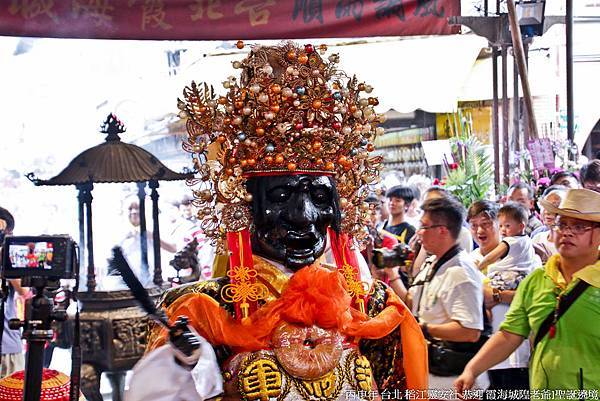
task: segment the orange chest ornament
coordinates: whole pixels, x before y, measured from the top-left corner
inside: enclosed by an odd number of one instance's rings
[[[356,346],[346,342],[346,337],[336,328],[325,329],[316,325],[301,325],[288,323],[286,317],[273,331],[268,350],[238,353],[223,365],[223,374],[225,382],[225,399],[241,398],[247,401],[276,401],[301,399],[308,401],[329,401],[347,399],[373,399],[378,395],[368,360],[358,352]],[[231,251],[229,273],[230,283],[221,290],[222,297],[227,302],[233,303],[239,320],[248,318],[251,311],[257,311],[258,301],[265,301],[270,291],[258,280],[247,237],[249,233],[245,231],[228,234],[228,246]],[[347,299],[360,313],[365,313],[365,303],[369,290],[369,284],[360,281],[358,262],[349,245],[351,240],[343,234],[338,238],[336,233],[329,232],[334,258],[345,283],[348,295]]]

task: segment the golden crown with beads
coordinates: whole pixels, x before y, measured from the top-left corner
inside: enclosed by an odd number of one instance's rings
[[[178,99],[179,116],[186,121],[187,137],[183,145],[184,149],[193,154],[193,159],[198,175],[190,184],[195,186],[193,204],[198,207],[198,215],[205,233],[222,254],[225,234],[251,227],[252,220],[249,206],[253,198],[245,189],[245,180],[253,175],[322,174],[334,176],[342,210],[342,230],[360,240],[368,210],[363,201],[368,191],[367,187],[378,180],[382,157],[370,156],[376,135],[383,134],[383,128],[376,126],[384,121],[384,116],[375,112],[374,108],[378,103],[378,99],[369,95],[373,88],[336,68],[339,58],[336,53],[324,58],[328,46],[299,45],[289,41],[275,46],[253,46],[245,60],[233,62],[233,68],[242,70],[239,79],[230,75],[222,85],[229,91],[220,97],[205,83],[198,85],[193,82],[183,90],[183,99]],[[238,41],[237,48],[244,48],[243,42]]]

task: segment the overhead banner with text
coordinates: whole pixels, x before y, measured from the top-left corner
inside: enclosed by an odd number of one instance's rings
[[[0,0],[0,35],[44,37],[77,38],[184,40],[271,39],[333,37],[440,35],[458,33],[460,27],[447,25],[447,17],[460,15],[460,0]]]

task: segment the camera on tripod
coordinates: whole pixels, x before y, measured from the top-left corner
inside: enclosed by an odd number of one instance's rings
[[[414,259],[414,253],[410,247],[403,243],[398,243],[391,249],[382,248],[373,250],[373,256],[372,260],[375,267],[379,269],[398,266],[403,266]]]
[[[4,279],[22,279],[24,286],[28,286],[33,278],[41,278],[48,282],[48,287],[58,288],[59,279],[71,279],[76,278],[77,251],[75,242],[67,235],[45,235],[43,236],[6,236],[2,248],[2,259],[0,273],[0,277]]]
[[[67,320],[66,310],[54,310],[53,290],[61,289],[61,279],[75,279],[75,287],[72,296],[76,293],[78,286],[79,269],[77,244],[67,235],[45,235],[43,236],[5,236],[2,248],[0,275],[2,281],[3,297],[2,302],[6,301],[7,288],[6,281],[10,279],[20,279],[23,286],[35,288],[34,296],[26,301],[23,321],[16,318],[9,320],[9,328],[13,330],[22,329],[22,336],[27,342],[23,401],[39,401],[41,392],[44,350],[46,342],[54,337],[53,322],[63,322]],[[70,400],[75,400],[79,398],[80,349],[76,350],[74,345]],[[73,381],[73,374],[78,376]],[[78,320],[76,315],[76,326]]]

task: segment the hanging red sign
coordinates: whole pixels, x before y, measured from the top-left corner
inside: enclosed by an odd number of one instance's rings
[[[0,35],[44,37],[77,38],[187,40],[268,39],[340,37],[434,35],[458,33],[458,26],[448,26],[447,17],[460,15],[460,0],[185,0],[11,0],[0,2]]]

